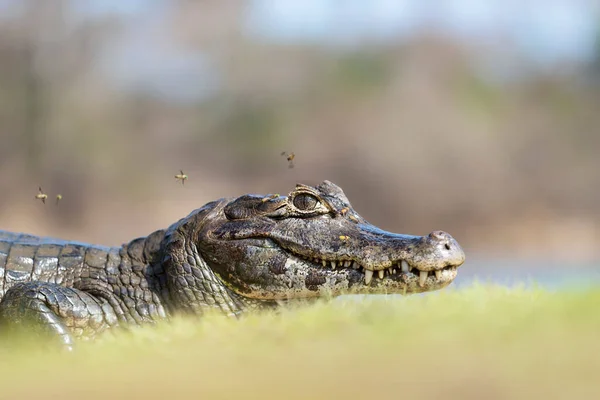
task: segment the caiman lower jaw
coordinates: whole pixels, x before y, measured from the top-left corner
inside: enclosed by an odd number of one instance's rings
[[[432,271],[423,271],[411,266],[406,260],[402,260],[396,261],[389,266],[382,269],[374,270],[368,269],[360,265],[357,261],[351,260],[327,260],[302,256],[297,254],[290,253],[296,257],[317,265],[322,265],[322,268],[334,270],[342,268],[353,269],[364,274],[364,281],[365,285],[369,285],[374,278],[383,279],[387,276],[407,274],[411,274],[419,278],[419,287],[425,287],[429,277],[435,276],[435,281],[448,280],[449,275],[453,275],[450,280],[453,280],[457,270],[457,266],[447,266],[441,269]]]

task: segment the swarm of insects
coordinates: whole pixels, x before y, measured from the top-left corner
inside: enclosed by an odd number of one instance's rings
[[[48,199],[48,195],[45,193],[41,187],[39,187],[38,190],[38,194],[37,194],[33,197],[37,200],[41,200],[43,204],[46,204],[46,200]],[[57,194],[56,197],[56,206],[61,201],[63,197],[62,194]]]
[[[284,151],[284,152],[281,153],[281,156],[286,156],[286,158],[288,162],[289,163],[288,168],[294,168],[294,164],[293,161],[295,157],[295,154],[292,152],[288,154],[288,153]]]
[[[187,181],[188,177],[181,169],[180,172],[180,173],[176,175],[175,174],[175,179],[181,181],[182,185],[184,185],[186,179]]]

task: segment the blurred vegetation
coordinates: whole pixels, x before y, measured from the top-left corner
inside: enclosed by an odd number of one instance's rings
[[[277,313],[253,314],[236,321],[211,314],[200,321],[190,318],[178,318],[172,323],[105,335],[92,345],[82,344],[71,356],[41,349],[43,342],[4,337],[0,346],[2,384],[2,396],[8,398],[103,398],[194,398],[297,399],[366,398],[526,399],[598,398],[600,388],[596,375],[599,367],[597,333],[600,328],[600,317],[597,310],[600,294],[597,290],[553,293],[540,290],[509,289],[491,286],[477,286],[460,291],[449,290],[425,296],[394,297],[372,296],[361,302],[348,297],[327,303],[320,302],[310,307],[292,307]]]
[[[491,79],[481,69],[479,61],[493,56],[509,43],[479,48],[432,35],[417,35],[408,42],[365,42],[360,45],[334,48],[315,44],[280,44],[244,32],[245,2],[170,2],[161,12],[161,23],[153,27],[143,15],[137,18],[114,14],[81,14],[70,0],[23,1],[0,17],[0,217],[2,228],[117,244],[168,224],[214,198],[252,192],[288,192],[296,182],[315,184],[327,178],[343,186],[356,209],[372,222],[389,230],[421,234],[437,229],[449,230],[469,251],[568,258],[598,258],[600,202],[600,85],[591,79],[598,71],[597,63],[568,64],[530,74],[526,65],[508,72],[517,78]],[[116,59],[142,77],[154,64],[139,59],[143,51],[164,62],[162,73],[145,85],[127,83],[115,70]],[[202,79],[182,72],[164,60],[191,55],[203,58],[209,66]],[[61,207],[43,210],[32,199],[39,184],[52,195],[59,191],[65,196]],[[184,192],[172,181],[179,168],[191,175]],[[172,96],[190,86],[205,94],[185,101]],[[282,151],[296,152],[296,168],[288,169]],[[126,41],[137,29],[140,45],[127,47]],[[574,248],[563,244],[575,236],[579,238]],[[158,88],[171,88],[170,95]]]

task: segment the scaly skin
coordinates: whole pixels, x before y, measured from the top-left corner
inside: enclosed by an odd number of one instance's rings
[[[207,204],[169,227],[115,248],[96,246],[0,231],[0,322],[11,328],[21,327],[54,335],[70,350],[76,339],[90,339],[105,330],[130,324],[154,323],[180,312],[201,315],[211,309],[219,309],[223,314],[235,316],[249,310],[275,306],[289,300],[356,293],[369,294],[397,293],[408,294],[441,289],[452,282],[466,257],[457,242],[448,233],[437,231],[423,237],[389,233],[371,225],[355,212],[341,189],[326,180],[317,187],[298,185],[288,196],[270,195],[245,195],[235,199],[221,199]]]

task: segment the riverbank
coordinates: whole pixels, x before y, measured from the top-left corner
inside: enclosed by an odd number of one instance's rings
[[[600,394],[596,373],[600,368],[598,333],[600,329],[600,290],[592,289],[554,293],[541,289],[524,289],[474,285],[470,287],[405,298],[377,296],[361,302],[346,300],[291,308],[278,313],[254,314],[238,321],[210,315],[202,320],[181,318],[172,323],[106,336],[94,343],[81,345],[72,355],[36,350],[22,338],[17,345],[4,337],[0,346],[2,398],[24,398],[36,396],[47,398],[198,398],[284,398],[288,399],[321,398],[435,398],[488,399],[519,398],[594,398]]]

